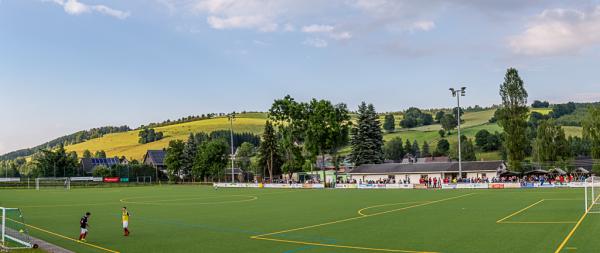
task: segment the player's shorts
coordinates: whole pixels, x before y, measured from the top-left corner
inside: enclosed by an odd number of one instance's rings
[[[123,221],[122,224],[123,224],[123,228],[128,228],[128,221]]]
[[[81,232],[79,233],[84,234],[88,232],[88,229],[84,228],[81,228]]]

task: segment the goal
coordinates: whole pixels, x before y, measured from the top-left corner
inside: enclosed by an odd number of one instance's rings
[[[150,176],[138,176],[140,177],[136,177],[136,183],[141,184],[152,184],[152,177]]]
[[[588,213],[600,213],[600,177],[593,176],[586,179],[585,184],[585,211]]]
[[[8,250],[19,249],[25,249],[33,247],[33,245],[26,226],[24,220],[23,216],[19,208],[10,208],[0,207],[1,223],[1,248]]]
[[[70,189],[71,185],[71,181],[70,179],[65,177],[61,178],[57,178],[51,177],[53,178],[36,178],[36,190],[39,190],[43,188],[57,188]]]

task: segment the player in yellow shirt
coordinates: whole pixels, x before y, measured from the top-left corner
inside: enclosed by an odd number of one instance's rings
[[[129,216],[130,216],[129,212],[128,212],[126,207],[123,207],[122,210],[122,223],[124,231],[124,236],[128,236],[130,233],[128,229]]]

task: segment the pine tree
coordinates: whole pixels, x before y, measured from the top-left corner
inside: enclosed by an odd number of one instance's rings
[[[422,146],[421,152],[423,157],[427,157],[431,156],[430,149],[429,145],[427,141],[424,141],[424,142]]]
[[[278,151],[278,142],[277,137],[273,125],[269,120],[265,124],[262,140],[259,147],[259,158],[261,162],[269,173],[269,179],[272,180],[273,176],[274,168],[279,158]],[[265,173],[263,171],[263,178]]]
[[[406,139],[404,146],[404,152],[407,154],[413,155],[414,153],[414,149],[413,151],[412,145],[410,141],[411,140]]]
[[[527,119],[529,114],[529,110],[527,106],[527,99],[528,95],[522,80],[519,76],[517,70],[513,68],[509,68],[506,73],[504,82],[500,87],[500,94],[502,99],[502,103],[498,113],[498,123],[503,128],[506,135],[504,142],[504,146],[507,152],[509,168],[513,170],[520,170],[522,167],[522,162],[527,155],[526,151],[529,147],[529,141],[527,138]]]
[[[420,158],[421,156],[421,151],[418,143],[417,140],[414,140],[412,146],[413,156],[416,158]]]
[[[383,128],[388,132],[394,132],[395,128],[395,120],[394,115],[390,113],[391,114],[386,114],[384,120]]]
[[[373,104],[368,105],[364,102],[362,102],[358,110],[358,116],[357,125],[352,130],[351,146],[352,146],[351,158],[356,166],[364,164],[378,164],[384,162],[383,143],[383,136],[378,116],[375,111]]]
[[[187,141],[184,146],[183,150],[182,159],[181,169],[183,174],[186,175],[191,175],[196,157],[197,157],[197,146],[195,136],[192,132],[190,134]],[[193,175],[193,177],[197,176],[198,175]]]

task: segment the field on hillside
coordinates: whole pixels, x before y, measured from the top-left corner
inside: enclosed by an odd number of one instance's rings
[[[217,130],[229,130],[229,123],[226,118],[215,118],[213,119],[203,120],[161,127],[155,127],[156,131],[162,131],[165,135],[164,139],[155,142],[144,144],[138,144],[138,130],[121,133],[109,134],[102,137],[66,147],[67,151],[76,151],[81,156],[83,151],[87,149],[93,152],[97,150],[105,150],[108,156],[123,156],[127,158],[141,160],[146,151],[150,149],[161,149],[167,147],[169,142],[174,139],[186,140],[190,132],[209,132]],[[409,139],[412,143],[415,139],[421,144],[426,140],[434,150],[440,138],[438,132],[441,128],[440,124],[405,129],[399,128],[399,122],[403,117],[396,114],[396,125],[397,131],[392,133],[384,133],[384,140],[390,140],[396,137],[400,137],[404,140]],[[489,119],[494,115],[494,109],[476,112],[467,112],[463,115],[462,134],[472,139],[479,130],[485,129],[491,132],[503,132],[497,124],[488,123]],[[266,119],[266,114],[262,113],[239,114],[234,123],[234,132],[249,132],[257,134],[262,133]],[[498,151],[489,153],[477,153],[478,159],[491,160],[499,159]],[[564,127],[566,132],[567,136],[581,136],[582,127]],[[451,143],[456,143],[456,129],[453,134],[445,137]],[[341,150],[342,155],[350,153],[350,147]],[[545,109],[534,109],[538,111],[548,111]],[[379,118],[383,124],[383,115]]]
[[[563,252],[598,252],[600,241],[596,238],[600,228],[600,214],[589,214],[570,237],[571,232],[583,214],[583,190],[569,188],[557,189],[449,190],[362,190],[340,189],[336,190],[268,189],[218,189],[196,186],[150,186],[145,187],[59,190],[1,190],[0,206],[22,207],[31,234],[76,252],[104,253],[191,252],[306,253],[397,252],[491,253],[510,252],[544,253],[554,252],[568,236]],[[78,220],[87,211],[91,211],[90,230],[87,243],[79,243],[74,240],[78,235]],[[130,227],[132,232],[130,237],[123,237],[120,225],[120,208],[126,204],[131,214]]]
[[[220,118],[208,119],[173,125],[153,128],[157,131],[162,131],[164,134],[164,138],[158,141],[145,144],[139,144],[138,130],[121,133],[110,134],[81,143],[64,147],[69,151],[76,151],[80,157],[87,148],[93,153],[97,150],[105,150],[108,156],[124,156],[129,159],[131,158],[141,160],[146,151],[150,149],[161,149],[168,146],[169,141],[176,139],[186,140],[191,132],[195,133],[202,132],[208,133],[217,130],[229,129],[230,125],[227,118],[222,117]],[[239,132],[249,132],[257,134],[261,134],[263,130],[266,119],[266,114],[256,113],[238,115],[234,122],[234,131]]]

